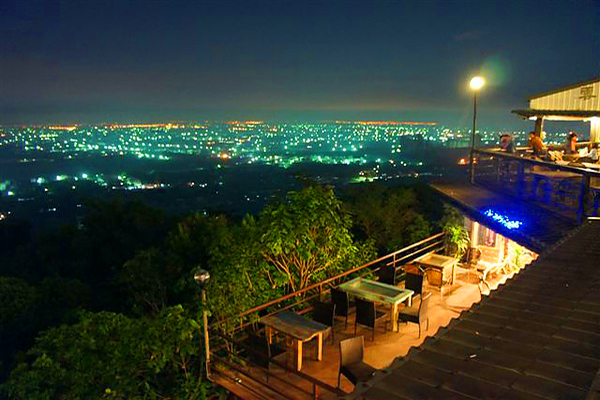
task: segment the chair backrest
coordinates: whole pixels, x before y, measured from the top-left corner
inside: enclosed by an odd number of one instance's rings
[[[339,342],[340,348],[340,366],[346,366],[353,363],[363,361],[364,355],[364,336],[358,336],[343,340]]]
[[[333,326],[336,306],[336,304],[332,303],[317,302],[313,304],[313,309],[312,314],[313,320],[329,326]]]
[[[375,304],[372,302],[358,298],[356,298],[356,323],[374,328],[375,326],[376,315]]]
[[[348,316],[349,308],[349,297],[347,293],[338,289],[332,288],[331,291],[331,299],[332,303],[336,305],[335,311],[337,315],[344,316]]]
[[[429,292],[421,296],[422,297],[421,302],[419,308],[419,318],[420,320],[426,318],[427,318],[428,313],[429,301],[431,297],[432,294],[433,293]]]
[[[381,267],[377,272],[378,277],[378,281],[387,284],[396,286],[396,276],[395,278],[396,271],[394,266],[392,265],[388,265]]]
[[[414,294],[418,295],[422,294],[424,276],[422,275],[410,273],[406,273],[405,284],[405,288],[408,289],[413,290]]]

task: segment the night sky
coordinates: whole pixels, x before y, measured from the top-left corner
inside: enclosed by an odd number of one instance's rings
[[[600,76],[600,2],[595,0],[561,1],[309,1],[100,1],[4,0],[0,2],[0,124],[189,121],[243,119],[282,121],[366,120],[432,121],[453,126],[469,126],[472,113],[472,97],[467,88],[470,77],[480,72],[487,80],[479,102],[480,126],[504,128],[523,125],[510,111],[517,108],[526,108],[529,96]]]

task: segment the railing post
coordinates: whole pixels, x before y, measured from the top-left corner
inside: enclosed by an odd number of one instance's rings
[[[494,156],[495,166],[496,178],[496,182],[500,182],[500,178],[501,164],[502,162],[501,158],[495,157]]]
[[[517,185],[518,197],[523,198],[525,197],[524,188],[525,190],[524,169],[524,164],[520,162],[517,165]]]
[[[579,199],[579,205],[577,213],[577,220],[578,224],[582,224],[584,219],[586,216],[586,206],[590,183],[590,177],[587,173],[582,176]]]

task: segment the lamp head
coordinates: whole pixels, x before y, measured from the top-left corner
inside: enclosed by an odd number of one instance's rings
[[[480,87],[483,87],[485,83],[485,81],[482,77],[478,76],[474,76],[470,81],[470,88],[474,90],[478,90],[482,88]]]
[[[203,287],[207,284],[210,279],[210,273],[202,268],[198,268],[194,275],[194,279],[197,284],[202,287]]]

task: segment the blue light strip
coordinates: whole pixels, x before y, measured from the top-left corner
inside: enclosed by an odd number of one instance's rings
[[[501,224],[509,230],[518,229],[523,225],[523,221],[514,220],[510,220],[507,216],[500,214],[496,212],[491,209],[489,209],[484,212],[484,214],[492,219],[497,222]]]

